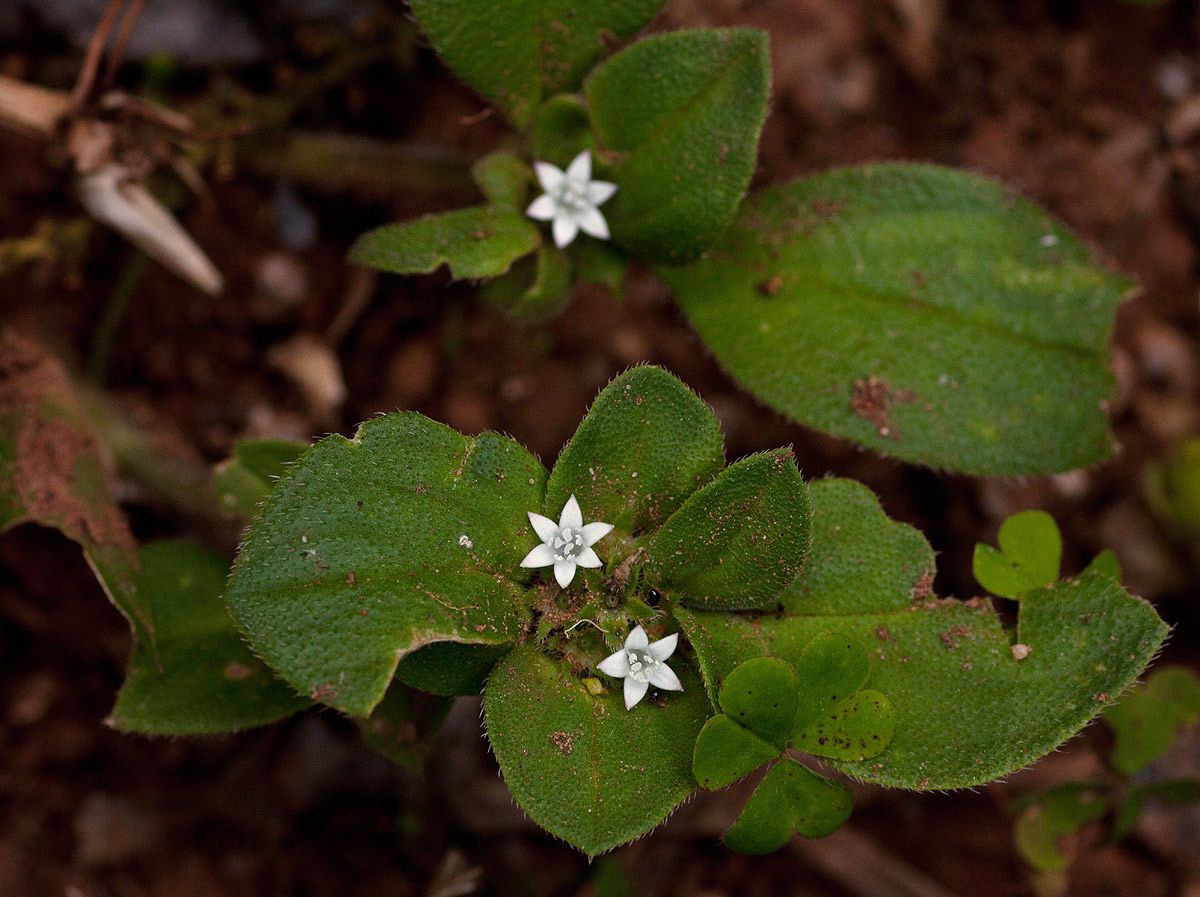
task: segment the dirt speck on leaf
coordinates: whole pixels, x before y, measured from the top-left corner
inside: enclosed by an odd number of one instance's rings
[[[916,400],[915,394],[908,390],[894,390],[884,378],[873,375],[856,381],[852,385],[850,405],[852,412],[872,424],[880,436],[897,440],[901,438],[898,430],[891,418],[891,409],[898,403],[912,402]]]

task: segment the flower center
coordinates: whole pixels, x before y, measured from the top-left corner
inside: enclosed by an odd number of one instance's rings
[[[627,656],[629,667],[628,676],[638,682],[648,682],[651,672],[662,663],[651,656],[647,649],[627,649]]]
[[[571,213],[578,213],[584,211],[589,204],[583,190],[567,179],[559,188],[557,199],[560,207]]]
[[[572,527],[562,527],[551,541],[551,546],[554,551],[556,561],[574,560],[584,548],[584,541],[580,531]]]

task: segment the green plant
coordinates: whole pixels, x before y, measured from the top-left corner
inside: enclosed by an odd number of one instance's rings
[[[449,67],[500,110],[516,130],[509,147],[479,161],[474,173],[484,204],[382,227],[363,235],[350,252],[350,260],[398,274],[428,273],[444,265],[452,278],[481,281],[481,294],[521,316],[542,317],[558,312],[578,279],[604,284],[618,291],[631,260],[650,266],[674,293],[702,339],[736,380],[770,406],[799,422],[916,463],[979,474],[1045,473],[1082,466],[1106,458],[1112,446],[1101,405],[1113,389],[1106,356],[1114,309],[1129,285],[1094,262],[1082,243],[1044,212],[998,183],[931,165],[881,164],[832,171],[746,194],[768,105],[770,82],[768,36],[753,29],[691,30],[647,36],[604,58],[607,41],[630,38],[660,9],[657,0],[598,0],[583,8],[563,0],[522,0],[499,7],[462,0],[419,0],[411,5],[416,19]],[[534,221],[553,220],[551,242]]]
[[[661,369],[640,366],[615,379],[599,396],[550,472],[515,441],[490,432],[471,439],[415,413],[388,414],[364,424],[352,440],[332,435],[285,462],[292,446],[245,446],[225,469],[259,469],[236,480],[267,497],[238,555],[224,596],[232,621],[215,612],[220,563],[173,545],[145,549],[139,593],[156,615],[160,648],[157,662],[139,650],[113,719],[125,729],[161,733],[231,729],[279,718],[315,701],[361,719],[367,735],[397,731],[397,720],[419,713],[418,692],[447,696],[483,693],[488,738],[515,799],[539,824],[592,856],[654,828],[697,787],[721,788],[764,764],[772,764],[726,841],[750,853],[775,849],[795,832],[816,837],[835,829],[851,811],[848,791],[796,761],[807,753],[853,779],[915,790],[971,787],[1025,766],[1076,732],[1143,671],[1166,632],[1150,606],[1126,593],[1105,569],[1021,594],[1016,630],[1006,627],[987,601],[941,599],[932,594],[933,552],[919,532],[888,519],[866,487],[844,479],[804,482],[788,448],[725,463],[717,419],[684,385]]]

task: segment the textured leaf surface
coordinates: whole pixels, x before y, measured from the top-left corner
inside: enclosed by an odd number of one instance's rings
[[[396,675],[400,681],[412,687],[435,695],[450,696],[477,695],[481,693],[489,673],[494,665],[510,648],[508,644],[480,645],[451,642],[437,642],[425,646],[406,656],[400,661]]]
[[[514,0],[501,4],[484,0],[412,0],[412,10],[432,44],[448,65],[473,88],[494,103],[520,130],[528,126],[536,108],[545,97],[576,87],[587,70],[604,50],[606,37],[626,38],[635,33],[659,11],[663,0],[590,0],[584,4],[574,0]]]
[[[158,662],[142,645],[135,647],[126,679],[110,719],[120,730],[160,735],[180,735],[234,731],[275,721],[309,706],[311,701],[299,695],[276,677],[243,643],[221,598],[229,566],[224,559],[188,542],[172,541],[149,544],[140,551],[142,568],[137,580],[141,598],[150,605],[157,627]]]
[[[534,251],[540,245],[540,236],[535,226],[515,209],[496,206],[480,206],[426,216],[377,228],[362,235],[350,249],[349,262],[397,274],[431,273],[445,264],[454,279],[473,279],[497,276],[507,271],[516,260]]]
[[[894,729],[894,718],[890,702],[885,695],[871,689],[864,689],[837,702],[826,717],[817,720],[797,735],[792,745],[800,750],[825,758],[843,760],[862,760],[876,756],[884,751],[891,740]]]
[[[348,713],[365,716],[383,696],[400,659],[425,644],[442,641],[491,645],[511,643],[523,624],[519,562],[531,546],[525,512],[541,505],[545,471],[533,456],[510,439],[486,432],[473,440],[415,413],[385,415],[363,425],[353,441],[336,435],[321,441],[286,471],[252,527],[236,562],[226,599],[255,652],[300,691]]]
[[[1200,723],[1200,681],[1190,669],[1180,666],[1168,666],[1155,670],[1144,684],[1134,689],[1106,713],[1106,718],[1116,737],[1111,762],[1116,769],[1127,774],[1133,774],[1146,767],[1169,748],[1181,730]]]
[[[530,135],[530,150],[534,159],[548,162],[564,169],[581,151],[594,149],[594,140],[586,109],[578,96],[573,94],[566,94],[550,98],[538,108]]]
[[[695,265],[660,272],[717,358],[745,388],[779,411],[807,425],[868,445],[881,453],[937,467],[981,474],[1041,473],[1075,468],[1107,457],[1111,444],[1101,403],[1113,390],[1106,354],[1114,310],[1127,284],[1093,264],[1082,244],[1044,212],[995,182],[933,166],[887,164],[840,170],[764,190],[748,198],[723,240]]]
[[[498,663],[488,680],[484,703],[488,735],[505,780],[519,804],[539,825],[593,856],[632,839],[661,822],[693,790],[692,749],[709,709],[700,680],[686,663],[673,665],[685,688],[682,693],[664,693],[659,703],[646,700],[626,712],[619,688],[594,697],[568,665],[522,645]]]
[[[840,614],[908,607],[914,599],[929,594],[935,567],[934,554],[923,534],[908,525],[890,520],[869,488],[851,479],[827,479],[809,482],[813,537],[808,559],[798,578],[786,589],[782,598],[785,610],[800,614]]]
[[[723,837],[726,846],[741,853],[759,855],[772,852],[784,846],[794,833],[814,838],[830,834],[843,824],[849,816],[853,805],[852,794],[844,785],[822,778],[791,759],[784,758],[769,771],[752,795],[739,817]]]
[[[853,637],[824,631],[812,639],[793,660],[797,680],[800,686],[797,696],[797,708],[793,723],[793,730],[798,737],[812,726],[826,719],[839,703],[860,690],[869,677],[870,662],[866,652]]]
[[[653,530],[662,524],[690,494],[720,471],[724,461],[722,433],[710,408],[674,376],[657,367],[637,367],[615,378],[599,395],[573,437],[560,453],[546,489],[546,514],[555,519],[571,494],[576,495],[587,521],[598,520],[612,524],[623,534]]]
[[[650,37],[614,55],[590,75],[584,88],[601,157],[613,160],[613,178],[621,187],[605,209],[615,241],[642,257],[671,264],[686,262],[713,244],[729,224],[753,173],[759,133],[765,120],[769,90],[769,51],[766,33],[751,29],[676,31]]]
[[[975,577],[980,584],[996,595],[1016,599],[1028,590],[1051,584],[1058,580],[1062,551],[1061,533],[1053,517],[1045,512],[1033,510],[1016,513],[1006,519],[999,529],[999,549],[980,543],[976,544],[973,560],[973,570]]]
[[[1112,580],[1090,577],[1028,594],[1022,603],[1016,639],[1032,648],[1032,654],[1020,661],[1013,659],[1010,640],[990,606],[983,602],[931,601],[904,608],[871,613],[759,616],[677,611],[677,617],[697,651],[711,652],[704,667],[719,676],[749,656],[772,654],[797,665],[801,651],[817,633],[827,631],[869,643],[873,654],[868,686],[890,697],[896,734],[881,756],[860,762],[834,761],[837,768],[855,777],[889,786],[920,789],[971,787],[1013,772],[1052,750],[1094,717],[1144,669],[1165,636],[1165,627],[1148,604],[1123,592]]]
[[[649,550],[655,568],[664,586],[678,590],[681,601],[692,607],[719,610],[765,609],[776,605],[781,591],[798,576],[808,551],[811,534],[807,491],[790,449],[782,449],[741,459],[721,472],[715,480],[693,494],[659,529]]]
[[[136,544],[125,519],[113,498],[104,450],[91,433],[69,377],[58,362],[34,342],[0,328],[0,531],[26,522],[55,529],[79,545],[109,599],[129,621],[139,641],[154,651],[154,627],[151,606],[137,591],[138,558]]]
[[[782,750],[786,745],[791,735],[796,714],[798,683],[796,674],[791,665],[776,658],[765,657],[748,660],[731,671],[722,684],[719,697],[720,708],[732,719]]]
[[[309,447],[308,443],[280,440],[248,440],[235,444],[231,457],[217,466],[214,479],[219,501],[224,510],[244,518],[253,517],[261,503],[269,493],[274,483],[284,472],[287,465],[293,462]]]

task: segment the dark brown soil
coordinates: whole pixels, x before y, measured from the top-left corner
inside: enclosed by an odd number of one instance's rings
[[[286,249],[277,221],[295,219],[262,157],[221,144],[205,168],[212,199],[184,203],[183,220],[228,279],[223,296],[204,297],[152,263],[143,270],[120,239],[96,229],[81,260],[31,264],[0,278],[2,320],[102,382],[121,410],[187,462],[218,462],[240,437],[314,437],[395,408],[413,408],[467,432],[502,429],[551,461],[599,388],[622,369],[644,360],[668,367],[701,393],[721,417],[731,457],[792,443],[805,474],[855,476],[879,492],[889,513],[924,530],[939,553],[938,594],[971,595],[970,550],[1015,509],[1043,507],[1063,523],[1072,570],[1106,546],[1117,550],[1128,580],[1176,628],[1167,658],[1197,664],[1197,552],[1159,524],[1143,496],[1144,467],[1200,431],[1200,277],[1200,11],[1189,1],[1142,5],[1111,0],[851,0],[673,0],[655,27],[758,25],[772,34],[775,101],[762,143],[758,184],[845,164],[894,158],[936,161],[998,176],[1057,213],[1140,288],[1119,313],[1114,364],[1121,387],[1110,408],[1122,451],[1103,466],[1053,477],[979,481],[897,464],[787,423],[741,392],[707,355],[662,286],[645,272],[634,275],[624,301],[582,288],[564,314],[545,326],[516,324],[441,277],[369,279],[342,263],[349,242],[368,226],[464,202],[461,188],[358,171],[349,159],[335,189],[293,171],[289,190],[314,215],[319,237],[304,249]],[[474,707],[455,709],[424,777],[413,777],[377,758],[335,714],[312,712],[273,728],[221,739],[151,740],[119,734],[104,725],[128,650],[128,631],[70,542],[45,530],[23,526],[0,538],[0,894],[80,897],[453,894],[475,874],[481,894],[609,896],[614,868],[624,868],[634,895],[870,894],[800,850],[752,860],[723,850],[701,804],[683,810],[665,829],[593,866],[538,831],[515,809],[482,746]],[[226,71],[184,70],[166,82],[171,101],[204,121],[238,88],[294,104],[275,133],[338,131],[439,148],[449,168],[502,142],[503,125],[440,69],[395,10],[372,12],[354,33],[287,19],[270,33],[267,61]],[[1080,741],[1009,783],[959,795],[912,795],[863,791],[852,826],[953,895],[1033,895],[1033,884],[1013,850],[1006,795],[1090,770],[1088,746]],[[1071,895],[1198,895],[1200,873],[1183,811],[1117,846],[1084,839],[1069,879]],[[67,178],[39,141],[0,132],[0,238],[29,235],[43,218],[77,215]],[[230,549],[236,534],[199,520],[133,479],[120,490],[139,538],[189,534]],[[69,89],[81,56],[43,34],[0,48],[0,72]],[[315,87],[304,79],[357,44],[371,50],[384,36],[399,46]],[[863,384],[863,416],[887,427],[888,385]],[[297,344],[329,347],[333,366],[299,370]],[[99,348],[107,314],[127,297],[108,352]],[[132,64],[121,75],[136,87],[143,69]]]

